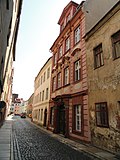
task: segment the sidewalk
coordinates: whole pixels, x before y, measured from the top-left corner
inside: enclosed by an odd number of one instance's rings
[[[3,124],[0,128],[0,160],[13,160],[13,156],[12,141],[12,117],[10,116],[8,117],[7,118]]]
[[[66,144],[77,150],[82,151],[88,154],[93,156],[97,160],[97,159],[104,160],[120,160],[120,158],[116,158],[114,154],[111,153],[97,148],[90,145],[82,144],[75,142],[67,138],[62,137],[62,136],[57,134],[53,134],[53,133],[49,131],[44,128],[37,125],[31,122],[29,118],[26,118],[26,120],[27,120],[31,123],[37,127],[41,129],[45,132],[46,132],[51,136],[57,139],[61,142]],[[9,116],[6,120],[3,125],[0,129],[0,160],[14,160],[13,155],[13,148],[12,131],[12,116]]]

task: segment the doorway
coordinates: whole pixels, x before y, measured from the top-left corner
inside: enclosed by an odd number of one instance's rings
[[[65,109],[64,105],[62,106],[60,106],[59,111],[59,132],[64,135],[65,133]]]

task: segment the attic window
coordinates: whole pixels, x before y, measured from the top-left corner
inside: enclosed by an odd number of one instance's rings
[[[69,13],[66,19],[66,23],[68,23],[70,19],[71,18],[70,13]]]
[[[62,23],[61,26],[61,32],[64,28],[64,23]]]

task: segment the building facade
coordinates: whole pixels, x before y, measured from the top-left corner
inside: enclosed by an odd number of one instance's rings
[[[79,5],[71,0],[63,11],[58,22],[60,26],[60,33],[50,49],[53,55],[52,62],[51,90],[51,95],[49,113],[49,129],[55,133],[62,134],[66,137],[71,137],[69,138],[81,140],[88,142],[90,141],[89,113],[88,110],[88,91],[87,82],[86,61],[85,42],[83,37],[85,36],[85,18],[82,10],[84,2]]]
[[[47,126],[48,124],[48,111],[49,107],[50,93],[50,84],[51,76],[52,58],[50,57],[41,69],[36,78],[35,77],[34,86],[34,91],[33,104],[32,117],[33,121],[37,123],[42,126]]]
[[[90,119],[91,138],[91,142],[96,146],[116,152],[120,152],[120,1],[114,1],[114,5],[112,5],[106,13],[97,23],[97,24],[90,28],[86,35],[86,45],[88,76],[88,96]]]
[[[6,111],[6,116],[10,111],[10,106],[12,102],[12,92],[13,74],[13,62],[15,59],[15,50],[17,37],[19,24],[20,20],[20,16],[22,3],[22,0],[6,0],[8,1],[1,0],[0,3],[0,30],[1,28],[0,37],[0,44],[1,42],[0,49],[0,97],[2,101],[6,102],[6,106],[7,110]]]

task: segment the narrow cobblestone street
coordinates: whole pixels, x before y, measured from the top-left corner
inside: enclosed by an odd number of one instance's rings
[[[90,160],[94,159],[94,158],[84,153],[78,151],[67,145],[60,142],[56,139],[52,137],[47,133],[38,128],[25,119],[21,119],[20,117],[16,116],[17,117],[12,117],[14,118],[13,125],[13,141],[14,159],[17,160]]]

